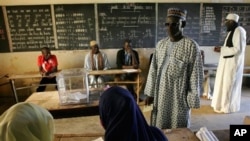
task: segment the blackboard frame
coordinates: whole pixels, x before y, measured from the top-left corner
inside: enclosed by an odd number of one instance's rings
[[[9,52],[10,52],[9,43],[9,41],[7,35],[6,27],[4,19],[3,10],[3,8],[1,8],[0,11],[0,52],[4,53]]]
[[[135,48],[154,48],[157,42],[161,39],[167,36],[165,33],[164,21],[169,7],[178,7],[187,10],[188,14],[187,21],[187,25],[184,29],[184,34],[197,41],[200,46],[212,46],[223,45],[226,33],[223,23],[224,19],[229,12],[236,12],[240,17],[239,23],[247,31],[247,45],[250,45],[250,3],[97,3],[93,4],[68,4],[34,5],[6,6],[1,6],[2,9],[0,13],[0,35],[6,40],[0,40],[0,53],[11,52],[33,51],[37,51],[44,46],[49,47],[53,50],[84,50],[89,48],[89,40],[97,40],[100,44],[101,48],[106,49],[116,49],[122,47],[124,39],[131,38]],[[86,32],[85,35],[73,35],[72,31],[81,30],[82,26],[66,33],[70,36],[63,36],[59,34],[58,30],[63,30],[64,28],[59,28],[56,22],[60,22],[56,10],[58,6],[68,6],[72,9],[87,9],[83,14],[90,15],[81,19],[90,18],[92,26],[90,32]],[[29,26],[23,30],[24,24],[26,21],[27,14],[20,14],[22,11],[36,9],[36,12],[44,8],[48,9],[46,20],[49,20],[49,28],[48,35],[41,35],[42,40],[36,40],[42,43],[48,41],[48,42],[34,49],[31,45],[27,47],[19,48],[15,45],[18,44],[19,38],[25,38],[25,44],[29,43],[33,40],[31,35],[26,35],[27,30],[31,28],[35,29],[35,26]],[[128,16],[134,22],[140,18],[144,19],[145,24],[140,23],[133,29],[129,29],[130,24],[126,30],[119,23],[117,27],[110,26],[109,33],[104,31],[103,22],[104,24],[103,14],[106,14],[106,18],[121,18],[121,7],[127,7],[131,8]],[[104,41],[104,34],[114,33],[115,40],[111,42]],[[68,38],[67,42],[71,44],[66,46],[68,47],[60,46],[64,40],[60,40],[61,37]],[[9,11],[13,8],[16,9],[18,14],[13,14],[11,20]],[[23,19],[20,27],[15,23],[19,20],[12,20],[17,17]],[[112,6],[115,12],[113,15],[108,13]],[[138,16],[135,11],[141,11],[142,15]],[[69,26],[74,26],[78,24],[69,23]],[[17,36],[16,32],[23,33]],[[152,10],[142,9],[146,7]],[[73,12],[69,10],[63,13]],[[207,17],[212,15],[215,17],[209,18]],[[77,20],[73,20],[70,22],[77,22]],[[132,31],[138,35],[132,34]],[[122,30],[124,35],[121,36]],[[15,26],[13,28],[13,21]],[[148,36],[150,38],[143,38]],[[5,21],[6,18],[9,21]]]
[[[10,36],[12,44],[12,50],[17,52],[24,51],[35,51],[40,50],[44,47],[48,47],[52,49],[55,49],[54,37],[52,20],[51,9],[50,5],[24,5],[22,6],[7,6],[6,9],[10,32]]]
[[[88,49],[89,47],[89,41],[92,40],[96,40],[95,13],[94,8],[94,4],[65,4],[61,5],[54,5],[54,11],[55,15],[56,27],[58,46],[58,50],[71,50]]]

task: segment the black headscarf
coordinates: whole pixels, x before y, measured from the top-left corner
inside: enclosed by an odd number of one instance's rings
[[[128,90],[117,86],[115,86],[106,90],[102,95],[100,99],[99,107],[100,117],[102,124],[105,130],[105,141],[167,141],[166,136],[162,132],[162,131],[155,127],[149,126],[143,115],[136,102]]]

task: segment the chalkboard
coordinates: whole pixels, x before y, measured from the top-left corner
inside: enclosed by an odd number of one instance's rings
[[[2,9],[0,6],[0,52],[10,52],[8,40],[7,35],[5,23]]]
[[[219,45],[223,45],[225,38],[227,33],[224,25],[224,21],[228,13],[237,13],[240,17],[239,22],[242,27],[244,27],[247,33],[247,43],[249,46],[250,42],[250,36],[249,38],[250,32],[250,4],[230,4],[232,3],[225,4],[227,3],[221,4],[215,4],[205,3],[204,5],[203,3],[202,17],[202,21],[203,21],[201,25],[202,30],[201,31],[201,44],[204,45],[212,45],[210,46]]]
[[[127,38],[131,39],[135,48],[141,48],[154,47],[155,45],[155,37],[156,39],[155,30],[156,21],[155,16],[156,12],[155,11],[155,3],[127,3],[125,4],[98,4],[98,17],[100,45],[105,48],[119,48],[123,46],[124,39]]]
[[[165,25],[167,13],[167,9],[171,7],[178,7],[187,10],[187,23],[184,29],[184,34],[192,38],[201,46],[212,46],[223,45],[224,40],[227,33],[224,25],[224,21],[227,14],[233,12],[237,13],[240,17],[239,22],[242,27],[244,27],[247,33],[247,44],[250,45],[250,3],[102,3],[98,4],[66,4],[44,5],[36,5],[6,6],[6,11],[0,10],[0,52],[37,51],[44,47],[48,47],[52,49],[67,50],[72,50],[89,49],[89,40],[99,40],[101,48],[121,48],[125,38],[131,39],[135,48],[153,48],[157,42],[167,36]],[[3,19],[7,13],[7,22]],[[9,33],[5,30],[9,27]],[[10,41],[12,46],[8,45]]]
[[[222,44],[220,43],[220,38],[222,38],[220,32],[223,24],[221,18],[222,20],[221,10],[221,6],[217,4],[216,5],[204,4],[202,7],[201,22],[200,43],[199,41],[200,45],[214,46]]]
[[[167,35],[167,33],[165,25],[167,14],[168,7],[169,8],[175,8],[175,7],[187,10],[186,25],[184,29],[184,33],[185,35],[190,37],[198,43],[199,43],[200,26],[199,22],[200,18],[200,4],[198,3],[159,3],[158,6],[158,22],[157,37],[157,41],[158,41],[166,37]]]
[[[58,49],[74,50],[75,49],[85,49],[89,48],[89,44],[90,40],[96,40],[95,16],[94,9],[94,4],[87,4],[81,5],[77,4],[79,5],[55,5],[54,8],[55,14],[56,28],[58,44]]]
[[[51,10],[49,5],[40,5],[38,6],[10,6],[6,7],[7,14],[10,31],[12,46],[13,51],[26,51],[39,50],[43,47],[48,47],[52,49],[55,48],[52,21],[51,14]]]

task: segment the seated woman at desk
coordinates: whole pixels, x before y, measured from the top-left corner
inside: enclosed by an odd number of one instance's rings
[[[51,54],[51,52],[49,48],[47,47],[43,47],[41,53],[42,51],[42,55],[39,55],[37,60],[38,68],[39,66],[39,71],[42,76],[42,78],[40,82],[40,86],[38,87],[36,91],[38,92],[42,92],[45,91],[46,87],[45,84],[56,84],[56,76],[53,75],[53,73],[57,72],[57,70],[58,64],[56,55]],[[57,85],[55,88],[57,89]]]
[[[94,40],[93,39],[90,43],[91,50],[85,57],[84,68],[88,70],[106,70],[111,68],[106,54],[105,53],[100,51],[97,42]],[[89,75],[89,82],[90,86],[94,86],[96,89],[99,86],[101,86],[105,80],[104,76],[96,75]]]
[[[23,102],[15,104],[11,107],[0,116],[0,140],[3,141],[53,141],[54,137],[54,121],[52,115],[45,109],[39,106],[32,103]]]
[[[167,141],[167,139],[163,132],[159,129],[157,127],[149,126],[136,102],[134,100],[132,96],[129,91],[121,87],[113,86],[104,91],[100,98],[99,105],[99,112],[101,123],[105,130],[104,140],[107,141]]]

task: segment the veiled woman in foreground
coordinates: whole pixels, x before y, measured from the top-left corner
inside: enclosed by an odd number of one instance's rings
[[[37,105],[30,103],[23,102],[14,105],[11,107],[1,115],[0,120],[0,140],[3,141],[53,141],[54,137],[54,124],[52,115],[45,109]]]
[[[102,95],[100,99],[99,107],[100,115],[101,122],[105,130],[105,135],[104,140],[107,141],[167,141],[166,137],[161,130],[153,126],[149,126],[137,104],[133,97],[128,90],[121,87],[114,86],[107,89]]]

